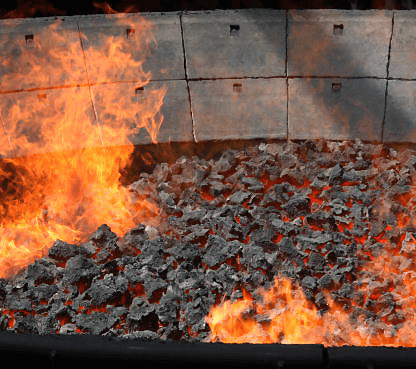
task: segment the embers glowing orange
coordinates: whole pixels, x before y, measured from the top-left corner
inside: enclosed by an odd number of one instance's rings
[[[163,119],[160,113],[166,89],[147,89],[151,75],[143,70],[143,60],[132,57],[131,50],[145,49],[144,56],[155,43],[150,21],[136,15],[132,17],[111,17],[111,27],[134,30],[134,37],[118,37],[102,34],[93,42],[86,34],[60,20],[50,23],[39,23],[40,38],[36,33],[30,37],[31,47],[17,40],[14,46],[17,50],[12,61],[22,68],[12,69],[1,77],[0,112],[0,123],[4,132],[0,139],[0,153],[3,157],[0,169],[2,184],[0,207],[0,277],[8,277],[47,252],[54,240],[59,239],[69,242],[81,242],[101,224],[107,223],[115,233],[121,234],[139,222],[146,223],[148,218],[159,213],[156,205],[148,200],[137,201],[126,188],[119,184],[120,171],[128,162],[134,147],[128,139],[142,128],[146,130],[152,142],[156,142]],[[15,83],[21,83],[25,91],[16,93]],[[135,91],[143,92],[143,86],[147,86],[145,93],[138,97]],[[3,48],[10,39],[2,39],[4,43]],[[117,82],[118,77],[127,82]],[[50,45],[60,45],[57,49]]]

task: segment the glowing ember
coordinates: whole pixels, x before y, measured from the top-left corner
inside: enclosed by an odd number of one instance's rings
[[[147,91],[145,99],[137,99],[133,90],[126,94],[126,86],[113,83],[122,69],[124,80],[132,81],[141,89],[148,84],[151,74],[142,70],[143,61],[132,58],[131,49],[148,51],[149,45],[154,46],[155,42],[151,32],[152,26],[147,19],[136,18],[126,20],[112,19],[113,25],[120,21],[124,28],[135,29],[135,37],[126,38],[109,36],[100,38],[98,45],[89,41],[87,36],[62,27],[62,21],[58,20],[52,24],[45,25],[31,39],[34,45],[29,49],[25,43],[16,44],[16,59],[14,63],[20,67],[1,77],[2,91],[9,91],[20,82],[22,86],[48,85],[57,79],[62,88],[51,90],[21,92],[17,94],[3,94],[0,99],[2,103],[1,120],[5,134],[0,137],[0,153],[4,158],[0,166],[2,182],[0,209],[0,277],[6,277],[43,255],[57,238],[68,242],[81,241],[101,224],[106,223],[118,234],[122,234],[139,222],[145,222],[159,211],[154,204],[146,200],[137,203],[119,182],[119,170],[127,164],[134,147],[130,144],[129,137],[141,128],[146,129],[152,141],[156,143],[158,132],[163,120],[159,113],[165,93],[164,89]],[[65,43],[65,49],[50,47]],[[88,84],[78,84],[87,75]],[[49,62],[45,69],[45,59]]]
[[[414,313],[416,305],[413,297],[416,291],[416,274],[413,259],[416,248],[416,240],[413,233],[414,225],[407,214],[413,212],[413,185],[406,169],[402,178],[398,177],[403,187],[410,190],[402,195],[396,195],[395,200],[401,207],[392,208],[392,202],[387,196],[379,198],[371,198],[371,210],[377,219],[376,223],[385,225],[383,229],[373,228],[367,229],[362,237],[355,235],[354,242],[347,239],[342,240],[342,246],[357,247],[357,263],[353,270],[357,276],[353,279],[351,272],[346,271],[343,275],[343,282],[346,289],[352,288],[346,295],[353,296],[352,301],[347,298],[340,302],[332,300],[330,292],[334,287],[339,288],[342,284],[338,282],[322,294],[327,304],[325,309],[320,310],[305,297],[301,287],[282,276],[276,277],[271,288],[259,288],[254,292],[256,298],[243,290],[243,298],[233,302],[228,300],[212,307],[206,319],[211,329],[210,342],[220,341],[226,343],[286,343],[323,344],[327,346],[355,345],[360,346],[414,346]],[[312,209],[330,209],[329,204],[322,200],[331,186],[323,186],[318,190],[315,186],[309,195]],[[366,183],[342,181],[338,185],[341,197],[355,186],[361,186],[365,192],[369,186],[379,186],[381,182],[380,176],[374,183]],[[338,217],[337,230],[352,237],[355,226],[353,222],[348,222],[346,218]],[[351,212],[354,206],[358,210],[363,202],[359,199],[349,199],[345,196],[343,204],[336,213]],[[304,224],[316,231],[324,231],[322,227],[307,223],[305,216],[300,216],[298,225]],[[312,252],[305,248],[304,268],[309,268]],[[324,256],[326,251],[323,244],[312,248]],[[380,169],[383,176],[383,159],[375,161],[374,165]],[[278,243],[283,238],[274,236],[273,242]],[[331,201],[333,210],[337,205],[337,199]],[[339,172],[336,166],[331,170],[334,174]],[[311,182],[305,181],[303,186],[309,186]],[[392,156],[396,157],[397,153],[392,149]],[[282,217],[285,223],[291,219]],[[367,213],[364,217],[372,217]]]

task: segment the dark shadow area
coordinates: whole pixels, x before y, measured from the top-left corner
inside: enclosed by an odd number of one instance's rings
[[[176,142],[140,145],[135,146],[134,151],[131,156],[131,163],[121,170],[121,175],[120,182],[124,185],[130,184],[139,179],[141,173],[152,173],[157,164],[164,163],[172,164],[180,158],[185,157],[190,158],[194,156],[208,161],[212,159],[218,160],[226,149],[245,150],[250,150],[250,148],[261,143],[265,143],[282,142],[282,140],[270,139],[251,139],[249,140],[230,140],[193,142]]]

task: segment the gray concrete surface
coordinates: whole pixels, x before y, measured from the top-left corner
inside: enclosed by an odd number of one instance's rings
[[[179,17],[175,12],[144,16],[133,13],[131,14],[119,14],[106,16],[98,15],[91,15],[79,17],[75,17],[79,26],[80,34],[86,55],[87,67],[91,84],[103,81],[137,81],[142,76],[143,72],[150,73],[153,80],[170,79],[184,79],[184,61]],[[100,67],[100,59],[95,56],[97,51],[111,53],[110,49],[113,44],[120,45],[117,49],[112,51],[112,60],[113,66],[111,75],[104,76]],[[148,20],[147,24],[142,20]]]
[[[285,76],[286,12],[282,10],[248,9],[250,10],[221,10],[198,12],[188,12],[182,16],[185,51],[189,78],[217,78]]]
[[[377,96],[373,91],[384,91],[386,83],[383,79],[304,78],[303,78],[289,79],[289,102],[288,106],[289,116],[289,139],[303,139],[322,138],[336,140],[352,140],[356,138],[372,141],[381,141],[383,114],[383,104],[379,103]]]
[[[401,12],[395,11],[394,30],[392,40],[390,66],[390,76],[393,78],[397,78],[416,79],[416,10],[410,10]]]
[[[225,139],[247,139],[265,137],[283,139],[287,138],[287,97],[286,80],[282,78],[274,78],[272,79],[234,79],[194,81],[189,82],[190,88],[196,140],[199,141]]]
[[[70,20],[64,21],[52,18],[44,18],[5,20],[0,21],[0,92],[38,88],[50,88],[60,86],[82,84],[87,82],[84,59],[79,39],[79,35],[76,22]]]
[[[193,140],[191,116],[189,110],[189,100],[185,81],[180,80],[174,81],[152,81],[143,87],[135,82],[96,85],[92,87],[94,107],[95,107],[104,145],[123,145],[131,143],[138,144],[147,144],[152,142],[189,141]],[[113,130],[118,127],[131,127],[131,133],[127,136],[123,136]],[[162,94],[160,99],[155,97]]]
[[[384,127],[384,142],[416,142],[416,114],[415,110],[416,102],[416,81],[408,81],[395,80],[389,81],[388,88],[388,96],[386,110],[386,119]]]
[[[24,155],[29,150],[42,151],[55,150],[58,142],[65,142],[64,147],[69,149],[84,145],[115,145],[121,141],[110,134],[107,127],[125,122],[127,127],[138,127],[139,134],[129,135],[129,142],[139,143],[240,138],[290,138],[362,139],[389,142],[416,142],[416,116],[413,99],[416,78],[415,55],[416,10],[350,10],[276,10],[251,9],[245,10],[99,15],[8,20],[0,20],[0,155]],[[91,140],[84,140],[83,136],[61,137],[63,133],[49,122],[70,122],[72,118],[86,121],[93,131]],[[152,94],[164,95],[162,100],[151,100]],[[44,139],[48,128],[56,137]],[[25,142],[33,143],[26,149],[21,148]],[[148,108],[149,114],[143,115],[143,108]]]
[[[389,46],[392,24],[392,11],[368,10],[347,10],[325,9],[321,10],[288,10],[288,76],[315,76],[362,77],[375,77],[386,78]]]

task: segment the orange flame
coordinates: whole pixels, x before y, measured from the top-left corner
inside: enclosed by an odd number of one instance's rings
[[[275,278],[273,287],[267,289],[260,287],[255,291],[256,301],[245,292],[243,299],[234,302],[226,301],[212,307],[205,319],[211,330],[208,340],[212,342],[219,341],[226,343],[275,343],[298,344],[323,344],[327,346],[355,345],[360,346],[401,346],[414,347],[414,341],[416,302],[414,298],[416,291],[416,274],[412,260],[416,245],[415,237],[409,231],[403,239],[399,255],[395,255],[390,244],[384,243],[385,247],[375,257],[367,251],[360,251],[371,258],[365,269],[359,268],[359,283],[354,285],[354,298],[351,302],[352,307],[365,305],[367,311],[377,314],[377,319],[351,315],[352,309],[345,308],[334,302],[328,291],[323,291],[327,304],[327,310],[321,313],[303,294],[302,289],[285,278],[279,276]],[[394,296],[396,300],[394,304],[388,299]],[[363,301],[358,305],[359,296],[363,296]],[[387,225],[386,232],[392,228]]]
[[[245,299],[232,303],[228,301],[213,307],[206,318],[212,332],[208,339],[212,342],[219,341],[226,343],[272,343],[295,344],[323,344],[328,346],[353,345],[369,345],[369,336],[363,322],[353,322],[347,313],[335,307],[333,300],[326,294],[330,310],[320,317],[316,307],[306,300],[300,288],[293,288],[289,279],[279,277],[275,279],[273,288],[266,290],[260,287],[255,293],[261,296],[262,302],[255,302]]]
[[[47,252],[53,241],[59,239],[69,242],[81,242],[101,224],[106,223],[119,235],[140,222],[148,223],[158,212],[157,206],[149,200],[137,201],[119,182],[119,170],[127,164],[134,147],[129,140],[142,128],[146,130],[152,142],[156,142],[163,118],[159,112],[167,89],[147,89],[152,74],[143,70],[143,62],[156,43],[152,33],[152,23],[141,17],[118,18],[112,14],[110,26],[134,30],[134,38],[100,34],[96,37],[82,33],[72,24],[58,20],[52,23],[34,22],[36,31],[26,39],[17,40],[3,36],[0,42],[0,49],[9,50],[12,43],[14,50],[13,59],[2,58],[0,66],[5,72],[0,79],[0,124],[4,132],[0,139],[0,153],[4,158],[0,164],[1,195],[0,208],[0,277],[8,277]],[[5,27],[20,27],[18,22],[2,21]],[[139,97],[134,92],[137,86],[141,92],[146,85],[146,91]],[[17,86],[26,90],[16,94]],[[136,50],[143,50],[138,59]],[[129,82],[116,83],[120,80]]]

